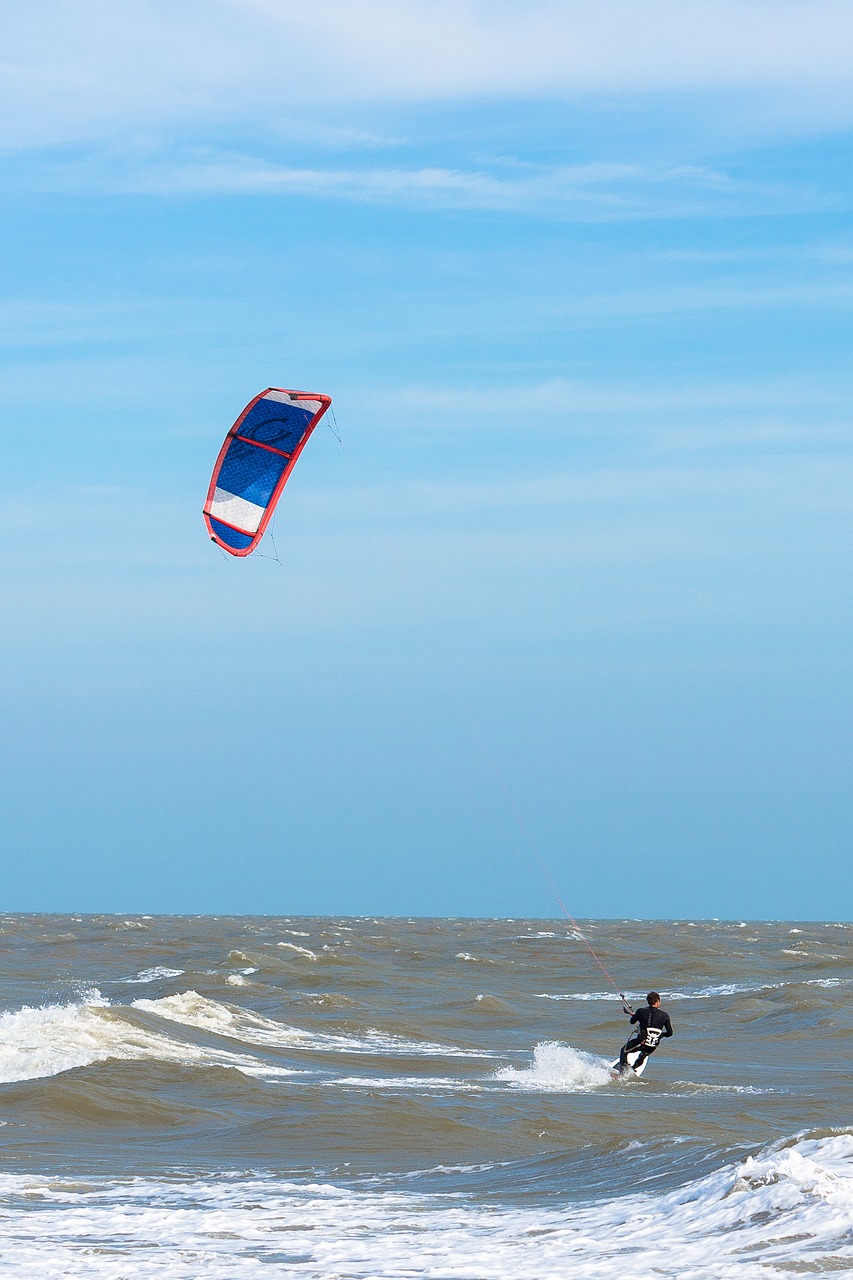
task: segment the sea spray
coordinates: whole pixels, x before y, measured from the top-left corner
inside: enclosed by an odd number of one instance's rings
[[[606,1060],[564,1044],[552,1041],[536,1044],[531,1064],[523,1067],[507,1066],[499,1068],[494,1074],[494,1078],[516,1088],[531,1091],[576,1092],[599,1088],[612,1083],[613,1077]]]

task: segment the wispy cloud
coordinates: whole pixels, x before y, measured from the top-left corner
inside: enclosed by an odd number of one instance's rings
[[[706,166],[659,166],[609,162],[562,165],[537,164],[507,157],[474,168],[437,165],[298,166],[255,156],[206,148],[178,149],[146,145],[73,155],[40,154],[34,164],[27,160],[7,167],[7,189],[97,192],[101,194],[287,196],[408,208],[485,210],[550,216],[571,221],[602,222],[663,217],[806,212],[843,207],[844,198],[803,187],[748,181]]]
[[[0,350],[39,349],[60,350],[67,347],[84,348],[91,352],[92,347],[113,346],[143,339],[154,330],[161,336],[182,331],[190,318],[198,320],[191,304],[165,298],[127,302],[101,301],[98,305],[22,299],[13,301],[0,301]]]
[[[520,409],[533,414],[577,413],[610,414],[639,414],[709,410],[801,409],[819,407],[848,408],[853,400],[853,388],[829,387],[822,383],[808,386],[799,381],[775,380],[771,382],[649,387],[591,383],[559,378],[533,384],[459,388],[414,387],[394,389],[393,402],[402,411],[478,418],[481,414],[491,422],[503,415],[515,421]]]
[[[738,94],[754,100],[750,111],[810,117],[817,126],[853,116],[853,9],[843,0],[706,0],[687,5],[675,0],[616,0],[592,5],[576,0],[358,0],[313,0],[188,0],[179,6],[156,0],[8,0],[4,7],[0,72],[0,145],[23,146],[122,136],[132,130],[221,122],[321,121],[345,106],[518,98],[536,99],[623,94]],[[372,132],[334,118],[328,126],[338,145]]]
[[[118,190],[166,193],[284,194],[351,200],[365,203],[486,209],[491,210],[561,212],[570,217],[602,219],[626,217],[653,217],[677,203],[682,212],[703,210],[729,201],[754,202],[757,194],[717,173],[692,169],[651,172],[632,165],[600,164],[555,167],[519,166],[475,170],[444,167],[389,168],[300,168],[264,163],[245,156],[187,164],[155,166],[112,179]]]
[[[478,0],[364,0],[356,6],[344,0],[323,0],[310,7],[275,0],[244,0],[242,8],[268,21],[271,28],[321,48],[335,69],[340,91],[361,97],[385,93],[400,98],[522,94],[535,96],[587,92],[628,92],[840,81],[848,83],[853,65],[853,14],[843,0],[815,0],[805,8],[794,0],[702,0],[687,7],[676,0],[652,0],[640,7],[628,0],[591,5],[580,0],[507,0],[491,5]]]

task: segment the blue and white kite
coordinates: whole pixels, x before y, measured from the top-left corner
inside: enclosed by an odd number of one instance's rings
[[[331,404],[329,395],[269,388],[255,397],[242,412],[227,435],[214,467],[203,513],[212,540],[233,556],[247,556],[257,547],[273,514],[280,495],[308,438]]]

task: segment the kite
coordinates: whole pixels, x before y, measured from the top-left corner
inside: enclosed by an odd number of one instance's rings
[[[310,435],[331,404],[330,396],[275,388],[270,388],[256,395],[242,412],[228,433],[215,463],[203,512],[211,539],[231,555],[242,557],[249,555],[259,544],[293,468]]]

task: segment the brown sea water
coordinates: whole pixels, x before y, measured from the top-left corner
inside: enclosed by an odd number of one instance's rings
[[[834,923],[590,921],[582,927],[636,1002],[654,985],[672,1018],[676,1035],[654,1055],[642,1080],[612,1081],[607,1065],[627,1033],[627,1021],[584,947],[564,923],[520,920],[11,916],[0,919],[3,1012],[0,1016],[0,1222],[6,1241],[0,1275],[146,1276],[616,1276],[765,1276],[853,1272],[853,1089],[849,1064],[853,978],[853,926]]]

